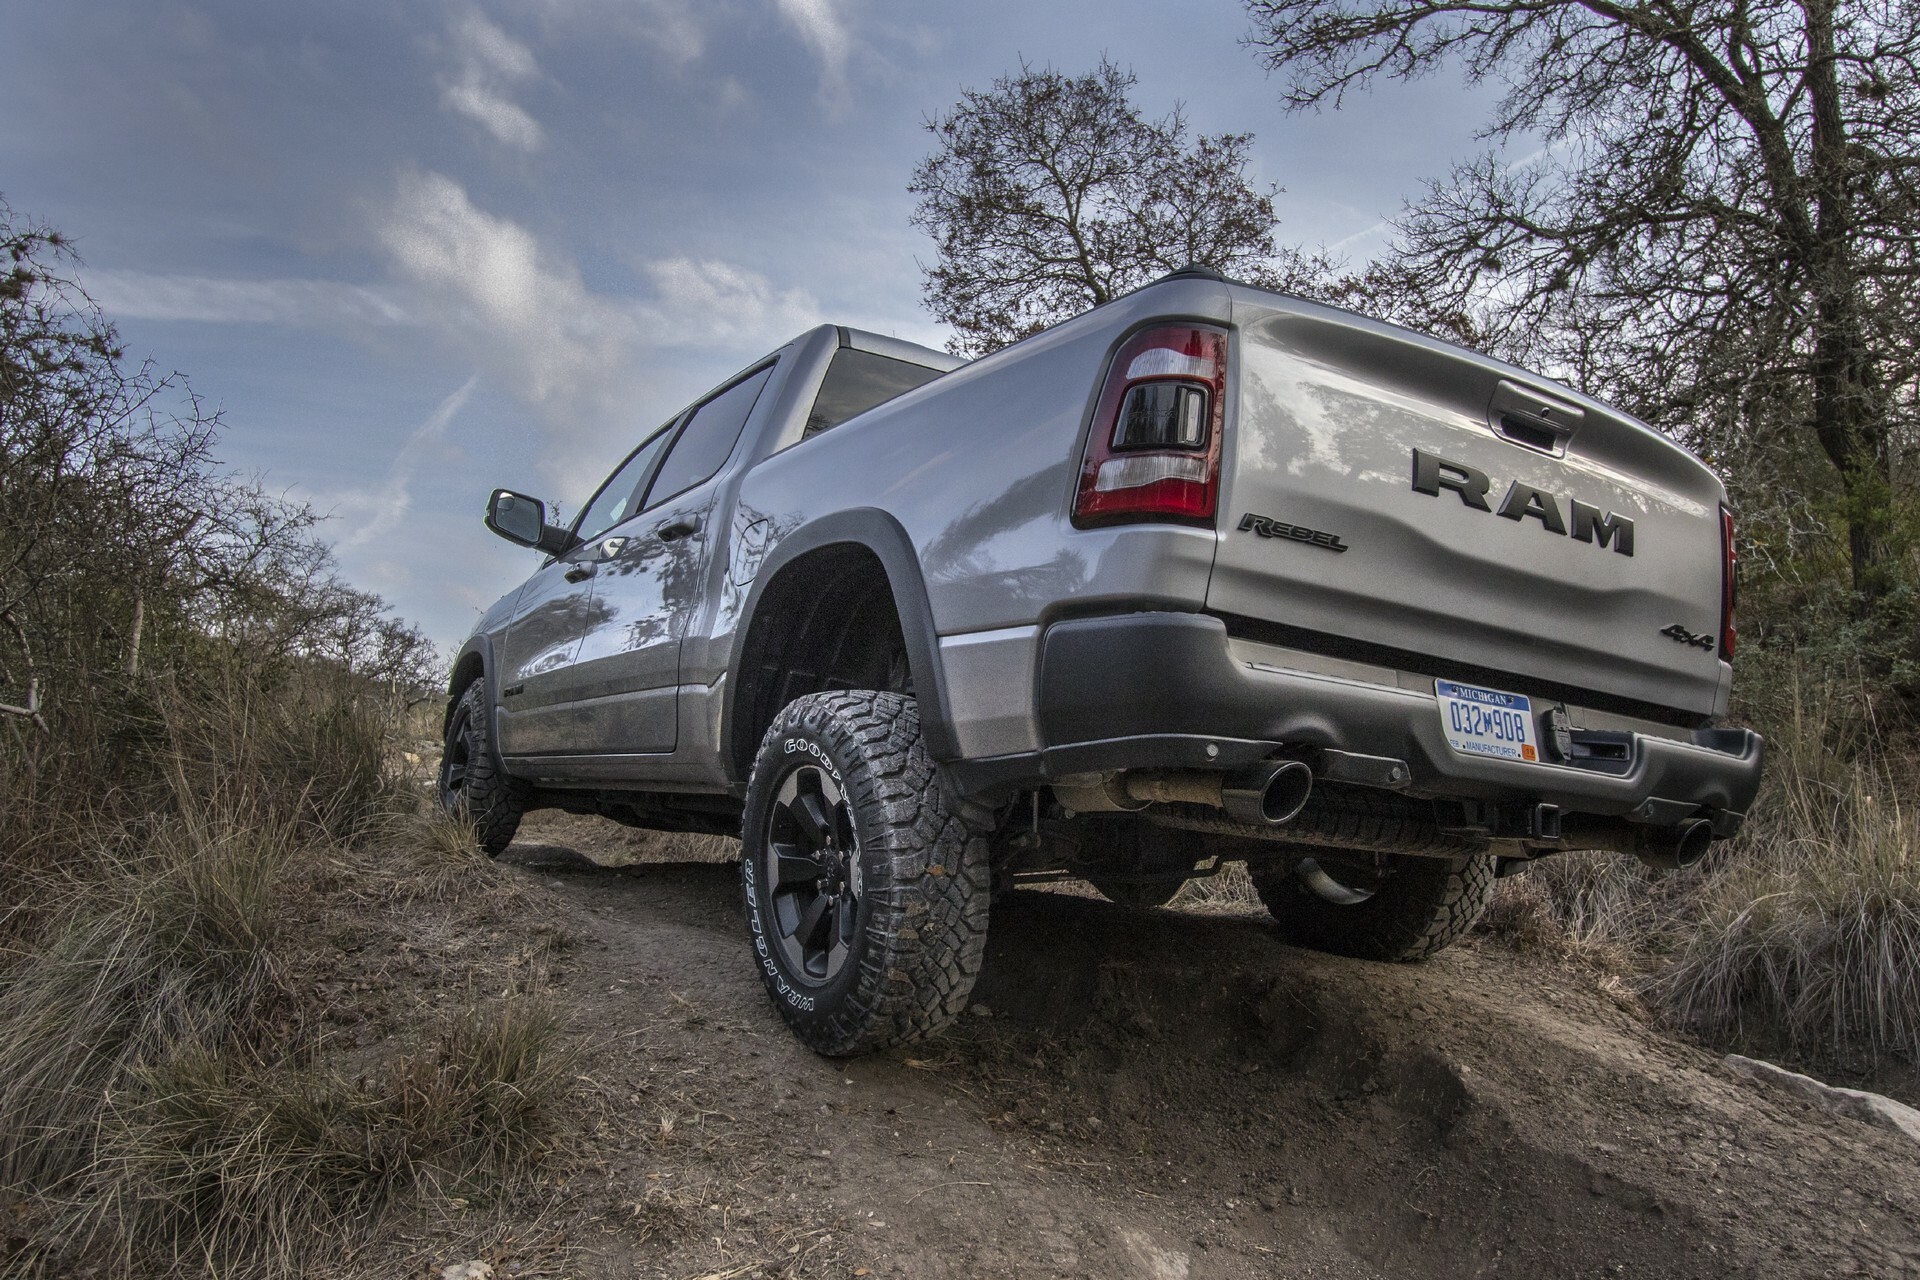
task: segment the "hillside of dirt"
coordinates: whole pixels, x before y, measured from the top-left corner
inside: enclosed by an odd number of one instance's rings
[[[697,840],[667,847],[668,860],[631,860],[636,843],[608,825],[540,816],[503,859],[572,940],[558,983],[574,1024],[592,1044],[579,1069],[592,1117],[541,1238],[566,1242],[561,1270],[495,1253],[506,1273],[730,1279],[753,1276],[1075,1277],[1920,1276],[1920,1152],[1893,1135],[1824,1113],[1729,1072],[1715,1057],[1664,1036],[1592,978],[1477,940],[1423,965],[1390,968],[1285,948],[1258,915],[1126,910],[1082,896],[1027,889],[996,903],[987,968],[962,1024],[929,1044],[845,1064],[814,1057],[786,1034],[748,963],[734,869]]]

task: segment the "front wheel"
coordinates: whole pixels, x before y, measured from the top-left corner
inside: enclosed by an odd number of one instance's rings
[[[1278,865],[1261,869],[1253,875],[1255,887],[1289,944],[1361,959],[1404,962],[1425,959],[1464,935],[1479,918],[1492,892],[1496,860],[1488,853],[1449,859],[1328,851],[1283,869]]]
[[[526,808],[525,785],[501,772],[492,749],[489,708],[483,681],[476,679],[467,686],[453,707],[447,723],[437,787],[440,803],[447,813],[473,821],[479,846],[489,857],[497,857],[511,843]]]
[[[986,842],[948,809],[922,742],[915,702],[895,693],[853,691],[808,695],[782,709],[762,741],[752,770],[743,822],[742,884],[755,961],[777,1010],[802,1042],[825,1056],[852,1056],[918,1038],[945,1026],[963,1010],[984,956],[991,879]]]

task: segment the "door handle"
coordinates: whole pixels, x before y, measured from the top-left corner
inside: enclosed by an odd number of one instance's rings
[[[654,531],[657,537],[664,542],[672,542],[691,535],[700,529],[700,520],[698,516],[690,515],[672,520],[656,527]]]
[[[565,580],[570,583],[579,583],[591,578],[595,575],[596,569],[594,564],[589,561],[575,564],[568,568],[564,575]]]

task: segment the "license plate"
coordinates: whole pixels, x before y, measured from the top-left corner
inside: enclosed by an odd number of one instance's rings
[[[1436,680],[1436,693],[1445,737],[1453,749],[1464,754],[1535,762],[1539,760],[1537,732],[1529,697],[1442,680]]]

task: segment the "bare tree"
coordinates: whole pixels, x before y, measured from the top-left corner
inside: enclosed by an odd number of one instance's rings
[[[1382,77],[1412,80],[1450,63],[1507,90],[1484,130],[1496,142],[1545,146],[1522,164],[1484,156],[1435,183],[1402,219],[1396,257],[1370,280],[1375,305],[1560,373],[1686,437],[1732,469],[1759,467],[1745,488],[1791,539],[1827,513],[1844,531],[1855,599],[1868,611],[1890,591],[1907,542],[1897,495],[1915,431],[1916,246],[1920,244],[1920,9],[1910,0],[1248,0],[1260,61],[1286,77],[1282,100],[1296,110],[1330,104]]]
[[[908,190],[920,198],[912,222],[934,238],[938,258],[924,273],[928,309],[957,331],[952,349],[964,355],[991,351],[1106,301],[1168,271],[1196,262],[1280,288],[1306,289],[1325,272],[1325,263],[1276,246],[1272,187],[1261,189],[1247,178],[1252,134],[1190,135],[1180,107],[1159,120],[1147,120],[1129,100],[1136,76],[1104,59],[1094,71],[1079,77],[1023,65],[1018,75],[997,78],[989,90],[967,90],[953,110],[926,125],[940,145],[917,166]]]
[[[76,259],[58,233],[18,221],[0,201],[0,725],[30,724],[46,735],[86,708],[124,703],[145,651],[158,650],[175,665],[209,643],[223,643],[256,662],[317,660],[359,677],[406,689],[431,681],[439,657],[424,636],[385,615],[384,601],[341,583],[313,512],[219,466],[212,453],[221,425],[180,377],[156,375],[150,364],[127,367],[116,333],[71,278]],[[5,774],[7,737],[0,733],[0,777]]]

